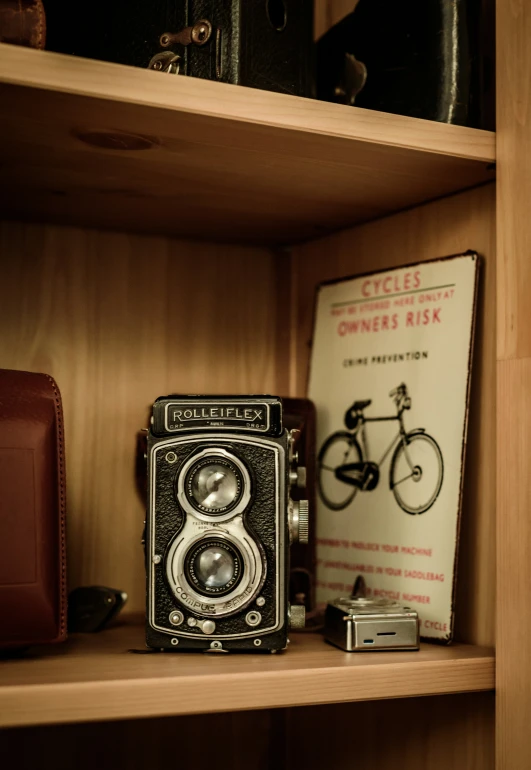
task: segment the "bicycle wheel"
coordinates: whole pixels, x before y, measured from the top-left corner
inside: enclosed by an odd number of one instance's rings
[[[404,442],[399,443],[395,451],[391,462],[390,473],[390,485],[398,505],[408,514],[421,514],[428,510],[436,500],[441,488],[443,479],[443,460],[441,451],[436,441],[427,434],[419,432],[407,435]]]
[[[362,462],[362,454],[357,440],[349,433],[345,431],[338,431],[330,436],[322,446],[318,456],[318,488],[321,499],[327,507],[333,510],[342,510],[353,500],[358,490],[336,478],[335,471],[337,467],[346,463],[357,462]]]

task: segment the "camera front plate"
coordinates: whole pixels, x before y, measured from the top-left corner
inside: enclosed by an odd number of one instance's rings
[[[147,534],[148,628],[184,644],[186,640],[243,640],[249,646],[260,637],[274,633],[286,626],[286,559],[287,537],[285,470],[285,451],[282,440],[219,433],[156,439],[150,438],[149,461],[149,501]],[[185,495],[184,478],[195,462],[217,452],[224,452],[230,463],[241,463],[245,469],[242,478],[246,487],[236,506],[226,513],[208,515],[201,506],[198,511]],[[186,576],[186,557],[201,540],[218,537],[220,549],[224,540],[243,557],[243,575],[234,590],[223,596],[197,591],[197,582]],[[181,619],[179,626],[170,622],[170,617]],[[249,619],[256,620],[258,614],[259,624],[251,626]],[[244,511],[239,503],[245,500]]]

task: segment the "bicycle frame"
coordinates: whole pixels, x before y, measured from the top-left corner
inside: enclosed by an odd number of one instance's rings
[[[370,458],[369,445],[365,427],[367,423],[376,422],[395,421],[399,421],[399,430],[395,437],[394,437],[377,464],[380,467],[397,443],[405,438],[406,433],[403,421],[403,413],[404,409],[402,407],[396,415],[380,417],[366,417],[362,413],[358,425],[352,433],[356,438],[361,435],[361,440],[364,457],[367,462]]]

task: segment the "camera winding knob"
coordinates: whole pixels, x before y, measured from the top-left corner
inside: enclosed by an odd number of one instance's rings
[[[289,620],[291,629],[301,629],[305,627],[305,607],[302,605],[290,605],[290,618]]]

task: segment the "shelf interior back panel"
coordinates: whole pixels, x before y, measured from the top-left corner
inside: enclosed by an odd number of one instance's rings
[[[4,45],[0,45],[0,91],[2,106],[0,129],[1,204],[4,217],[266,244],[291,244],[484,183],[494,177],[495,135],[489,132],[341,106],[252,89],[163,74],[145,70]]]

